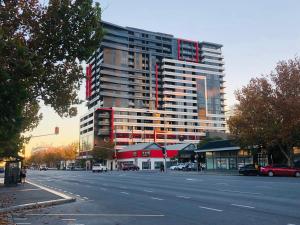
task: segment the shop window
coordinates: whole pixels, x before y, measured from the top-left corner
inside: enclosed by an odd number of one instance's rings
[[[145,161],[147,162],[142,162],[142,169],[144,170],[149,169],[150,171],[151,167],[151,162],[149,161]]]

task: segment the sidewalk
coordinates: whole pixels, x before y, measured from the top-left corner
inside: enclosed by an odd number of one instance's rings
[[[203,170],[198,172],[196,171],[176,171],[168,170],[168,172],[176,174],[180,174],[195,175],[212,175],[229,176],[239,176],[239,175],[238,171],[234,170],[230,171],[231,170]]]
[[[0,186],[0,225],[5,224],[10,224],[8,221],[11,213],[16,212],[21,212],[25,210],[36,208],[40,208],[55,205],[71,202],[75,201],[76,199],[70,197],[64,194],[42,186],[32,183],[29,180],[28,183],[22,184],[18,184],[18,186],[12,187],[5,187],[1,181]],[[7,221],[5,223],[1,221]]]

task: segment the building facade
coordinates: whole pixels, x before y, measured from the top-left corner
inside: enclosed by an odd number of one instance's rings
[[[80,157],[88,157],[90,150],[102,140],[110,140],[115,142],[117,151],[130,144],[154,142],[160,144],[172,144],[180,142],[198,143],[201,138],[205,136],[205,131],[212,131],[225,132],[224,91],[224,61],[221,49],[223,45],[207,42],[202,42],[176,38],[173,35],[149,31],[128,27],[123,27],[106,22],[102,22],[105,34],[100,46],[89,59],[86,71],[86,95],[88,112],[80,118]]]

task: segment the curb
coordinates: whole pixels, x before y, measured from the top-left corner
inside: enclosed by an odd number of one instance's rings
[[[57,205],[74,202],[76,201],[76,198],[71,197],[64,194],[56,191],[49,188],[44,187],[41,185],[36,184],[32,182],[28,181],[27,183],[33,185],[42,189],[58,196],[62,198],[53,200],[38,202],[23,204],[0,209],[0,214],[2,214],[14,212],[22,210],[34,209],[52,206]]]
[[[76,200],[76,198],[70,198],[68,199],[62,199],[52,200],[40,202],[31,203],[14,206],[6,208],[0,209],[0,214],[2,214],[14,212],[22,210],[34,209],[46,207],[63,204],[73,202],[77,201]]]

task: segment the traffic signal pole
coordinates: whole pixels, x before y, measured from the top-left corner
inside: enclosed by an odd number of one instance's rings
[[[57,135],[59,134],[59,127],[55,127],[55,129],[54,133],[39,135],[31,136],[31,138],[40,137],[46,136]]]

